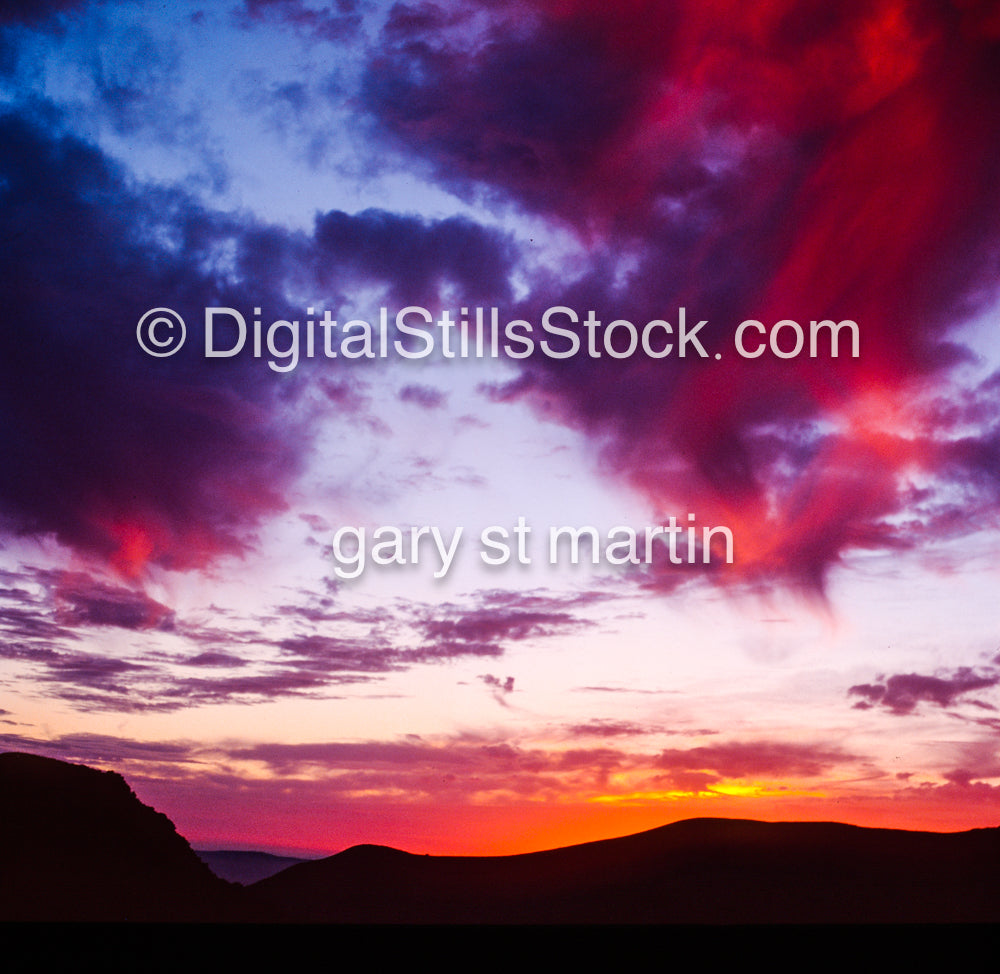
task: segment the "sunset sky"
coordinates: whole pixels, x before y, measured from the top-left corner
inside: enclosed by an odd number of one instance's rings
[[[325,854],[365,841],[426,853],[513,853],[620,835],[700,815],[951,830],[1000,825],[1000,11],[989,0],[674,0],[552,0],[104,2],[48,0],[0,7],[0,746],[116,770],[195,846]],[[682,526],[675,560],[661,537],[635,558],[549,555],[549,529],[666,527]],[[440,317],[463,315],[530,327],[531,354],[506,331],[497,357],[445,353]],[[237,310],[249,332],[235,354],[206,356],[206,308]],[[323,338],[372,324],[376,357],[327,356]],[[403,564],[376,564],[370,549],[378,527],[404,531]],[[445,545],[463,528],[446,572],[428,532],[410,565],[410,528],[438,528]],[[810,321],[856,322],[857,356],[845,327],[833,358],[827,329],[809,355]],[[551,308],[575,311],[580,352],[541,325]],[[511,560],[486,565],[481,531],[511,531]],[[167,308],[184,319],[187,341],[174,354],[150,355],[180,332],[148,311]],[[630,355],[625,325],[603,346],[610,322],[660,323]],[[393,326],[403,308],[427,309],[426,342]],[[364,530],[368,559],[353,579],[344,529]],[[801,354],[787,324],[772,348],[760,331],[789,319],[805,326]],[[719,534],[704,561],[700,531],[714,525],[732,532],[732,564]],[[235,318],[219,314],[215,350],[236,348]],[[317,321],[312,358],[306,355],[306,320]],[[385,308],[387,355],[376,345]],[[687,525],[700,541],[688,564]],[[524,558],[512,532],[523,518]]]

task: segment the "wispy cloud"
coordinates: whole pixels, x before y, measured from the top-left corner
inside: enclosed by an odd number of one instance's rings
[[[80,572],[27,569],[4,574],[9,585],[0,594],[0,656],[27,668],[56,697],[88,711],[165,712],[218,703],[253,703],[284,698],[337,696],[346,686],[367,684],[421,665],[438,665],[462,658],[502,657],[511,644],[569,634],[594,624],[579,611],[590,603],[588,594],[560,596],[547,593],[488,591],[473,596],[466,602],[434,606],[400,600],[392,616],[362,608],[339,607],[325,593],[299,593],[299,600],[247,617],[219,612],[213,623],[185,619],[139,590]],[[104,638],[115,629],[144,637],[127,649]],[[501,698],[513,688],[512,678],[496,683]]]

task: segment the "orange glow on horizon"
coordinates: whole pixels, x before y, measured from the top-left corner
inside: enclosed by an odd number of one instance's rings
[[[1000,818],[994,806],[911,794],[904,798],[852,795],[837,798],[812,791],[785,790],[738,794],[739,788],[702,795],[673,793],[666,799],[646,795],[646,800],[620,801],[584,800],[495,804],[448,804],[387,802],[336,802],[324,807],[292,802],[287,795],[277,795],[262,804],[249,796],[217,796],[212,805],[194,809],[151,798],[139,787],[140,798],[169,815],[187,841],[199,848],[225,847],[331,855],[358,844],[388,845],[415,854],[450,856],[489,856],[522,854],[630,835],[693,818],[747,819],[772,822],[787,821],[839,822],[862,827],[920,831],[953,832],[996,826]]]

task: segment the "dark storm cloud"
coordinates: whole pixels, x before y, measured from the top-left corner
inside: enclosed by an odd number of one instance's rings
[[[64,544],[114,561],[123,574],[137,574],[148,560],[179,569],[199,565],[223,551],[241,551],[240,527],[282,507],[281,491],[297,469],[297,447],[271,429],[271,392],[238,366],[199,376],[181,361],[155,361],[144,356],[135,341],[135,324],[150,305],[171,304],[189,321],[196,321],[203,306],[233,304],[234,290],[207,268],[214,247],[228,241],[245,254],[256,235],[205,213],[178,193],[133,190],[121,172],[91,146],[20,116],[0,117],[0,230],[6,242],[1,287],[4,306],[0,442],[7,462],[0,484],[0,504],[22,532],[54,533]],[[273,284],[263,275],[256,286],[277,304]],[[256,483],[251,492],[238,483]]]
[[[362,93],[366,106],[403,145],[419,144],[421,153],[434,162],[439,180],[462,192],[478,181],[490,186],[498,185],[534,207],[559,216],[586,206],[590,164],[596,149],[618,134],[634,101],[642,96],[643,76],[633,63],[608,58],[599,37],[580,31],[567,31],[542,18],[533,31],[520,31],[507,20],[481,45],[470,43],[462,30],[450,34],[447,28],[470,24],[477,4],[394,4],[384,27],[382,45],[370,62]]]
[[[300,386],[247,357],[199,362],[198,348],[186,348],[171,359],[149,359],[136,345],[135,324],[149,307],[172,306],[188,323],[191,345],[198,345],[197,326],[205,307],[264,308],[272,318],[296,316],[283,295],[289,280],[335,291],[352,283],[383,282],[429,301],[435,287],[446,281],[477,296],[503,292],[508,250],[501,237],[458,218],[434,223],[370,210],[356,217],[334,212],[318,216],[315,239],[206,210],[178,191],[137,186],[95,148],[58,130],[58,119],[40,116],[0,116],[0,235],[4,240],[0,294],[5,310],[0,330],[5,352],[0,363],[0,446],[7,461],[0,483],[0,510],[19,533],[54,534],[63,544],[110,561],[125,575],[139,577],[148,562],[179,570],[202,566],[221,554],[245,551],[248,527],[285,506],[284,492],[301,469],[310,435],[286,410]]]
[[[0,119],[5,364],[0,365],[0,445],[12,462],[0,485],[0,505],[18,531],[48,533],[137,577],[147,562],[186,569],[247,547],[247,529],[280,508],[309,446],[306,431],[289,427],[280,401],[294,399],[295,379],[231,359],[196,368],[192,356],[153,363],[139,353],[129,329],[151,303],[169,303],[196,320],[206,305],[265,306],[268,318],[295,314],[284,296],[290,285],[328,295],[335,312],[355,287],[376,283],[393,303],[434,305],[445,294],[538,321],[540,310],[557,303],[610,319],[703,318],[709,359],[532,359],[493,397],[526,400],[543,415],[582,429],[600,442],[604,469],[642,491],[657,512],[687,509],[735,531],[737,563],[715,578],[789,583],[816,593],[845,554],[862,549],[895,550],[963,533],[962,505],[975,505],[977,527],[997,523],[1000,506],[1000,389],[994,376],[966,398],[942,385],[948,366],[970,358],[951,328],[994,300],[1000,203],[998,33],[986,3],[850,2],[820,16],[807,0],[712,4],[539,2],[395,4],[371,49],[355,109],[415,165],[449,189],[538,214],[572,232],[584,254],[566,274],[520,265],[528,295],[514,300],[510,271],[524,256],[506,235],[461,216],[435,221],[382,210],[319,213],[311,233],[298,234],[206,210],[181,192],[138,186],[90,145],[61,133],[51,108]],[[861,334],[861,358],[741,361],[732,353],[732,329],[743,318],[856,318]],[[139,42],[133,62],[93,76],[123,131],[149,115],[148,91],[172,84],[168,49],[143,57]],[[293,0],[250,0],[234,12],[248,30],[276,24],[331,38],[359,16],[351,2],[325,11]],[[36,23],[67,4],[7,7],[7,23]],[[292,81],[273,94],[298,112],[321,93]],[[330,403],[357,411],[357,386],[329,378]],[[673,592],[685,575],[652,567],[646,584]],[[941,392],[930,404],[910,400],[920,385]]]
[[[950,365],[972,358],[952,330],[996,297],[1000,199],[1000,37],[990,3],[857,2],[822,13],[808,0],[746,4],[545,2],[524,4],[396,4],[390,14],[363,86],[364,104],[395,146],[430,165],[441,183],[464,194],[504,200],[572,228],[588,256],[561,280],[538,271],[516,313],[532,321],[553,303],[595,313],[600,320],[676,320],[680,306],[708,325],[702,334],[710,359],[529,359],[520,378],[493,395],[526,400],[545,416],[582,428],[602,444],[606,471],[639,487],[660,511],[687,504],[744,539],[728,577],[783,581],[816,593],[844,554],[861,549],[899,550],[923,537],[952,536],[960,529],[944,499],[968,485],[994,524],[1000,505],[997,477],[999,399],[984,386],[978,430],[963,430],[900,410],[919,386],[940,383]],[[739,360],[732,333],[744,319],[856,319],[861,333],[861,357]],[[905,473],[923,475],[936,498],[916,496]],[[671,590],[677,581],[653,575],[652,584]]]
[[[450,217],[436,222],[373,208],[353,215],[334,210],[317,216],[314,227],[316,274],[323,280],[327,268],[332,266],[339,281],[354,276],[363,280],[380,280],[390,285],[393,302],[397,309],[411,305],[433,306],[438,300],[439,288],[445,283],[457,286],[464,302],[475,304],[502,303],[509,298],[508,274],[515,256],[512,246],[502,234],[483,227],[463,217]]]

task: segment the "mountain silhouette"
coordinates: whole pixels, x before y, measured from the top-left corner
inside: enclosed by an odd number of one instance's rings
[[[239,918],[235,888],[216,877],[193,851],[168,818],[140,802],[120,775],[22,753],[0,753],[0,860],[3,880],[0,884],[0,919],[7,921],[170,921],[229,920]]]
[[[0,754],[0,920],[246,921],[348,923],[618,923],[735,924],[764,923],[943,923],[1000,921],[1000,829],[981,829],[951,834],[863,828],[835,823],[768,823],[744,820],[692,819],[631,836],[541,852],[501,857],[457,857],[416,855],[377,845],[361,845],[321,860],[302,862],[245,888],[223,882],[198,858],[167,817],[140,803],[120,775],[25,754]]]
[[[271,915],[302,921],[370,923],[682,923],[686,924],[987,922],[1000,920],[1000,893],[995,879],[1000,861],[1000,835],[995,828],[948,835],[867,828],[831,823],[767,823],[742,820],[694,819],[631,836],[543,852],[503,857],[447,857],[414,855],[379,846],[359,846],[327,859],[296,865],[248,890]]]

